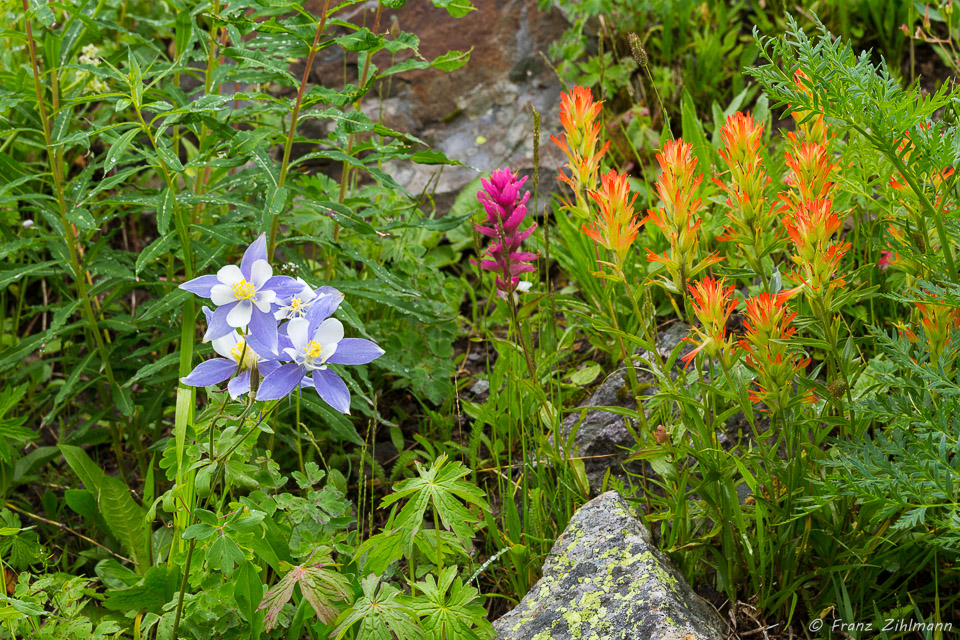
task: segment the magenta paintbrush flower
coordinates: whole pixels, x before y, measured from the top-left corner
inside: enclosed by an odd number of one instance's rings
[[[477,195],[487,214],[485,225],[475,224],[477,231],[491,239],[491,243],[480,263],[482,269],[496,273],[496,286],[505,295],[517,289],[520,279],[518,274],[534,271],[532,263],[537,257],[536,253],[519,251],[521,243],[532,234],[536,227],[536,222],[523,231],[520,227],[527,213],[526,203],[530,195],[529,191],[520,196],[520,190],[527,178],[520,178],[505,168],[493,172],[490,179],[481,179],[483,188]]]

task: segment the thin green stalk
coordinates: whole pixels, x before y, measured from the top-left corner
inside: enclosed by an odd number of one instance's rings
[[[48,160],[53,180],[62,227],[79,300],[90,331],[93,337],[111,392],[120,390],[115,378],[107,349],[86,286],[86,273],[80,262],[78,242],[73,226],[67,216],[67,207],[64,191],[62,167],[59,151],[60,147],[54,148],[52,138],[52,126],[44,104],[39,65],[30,20],[30,12],[27,0],[22,0],[27,41],[33,72],[34,85]],[[119,430],[115,423],[111,422],[110,427],[118,466],[121,476],[125,478],[125,468],[123,464]],[[55,107],[60,104],[55,85],[52,90]],[[52,78],[56,78],[55,70],[51,70]],[[109,392],[104,397],[104,401],[108,401]]]
[[[519,320],[517,307],[513,296],[513,292],[509,292],[507,295],[510,305],[514,327],[517,333],[520,344],[525,357],[526,362],[532,380],[536,385],[537,381],[535,368]]]
[[[301,399],[298,391],[295,403],[296,413],[297,437],[296,441],[299,467],[301,473],[305,473],[305,469],[303,459],[301,436],[300,403]]]
[[[279,177],[277,187],[283,188],[289,169],[290,156],[303,98],[311,69],[318,49],[319,40],[326,24],[330,0],[324,0],[321,18],[318,24],[313,43],[309,51],[304,71],[292,111],[289,129],[284,148]],[[270,229],[267,256],[272,257],[276,244],[276,238],[279,226],[280,211],[273,215]]]
[[[185,564],[183,577],[181,582],[176,611],[171,636],[175,640],[177,640],[179,625],[182,613],[184,597],[185,592],[188,581],[192,558],[193,553],[196,545],[196,538],[192,538],[190,543]]]

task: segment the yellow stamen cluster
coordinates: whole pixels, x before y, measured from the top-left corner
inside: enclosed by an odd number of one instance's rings
[[[321,355],[322,348],[321,344],[315,341],[310,341],[306,348],[306,354],[309,358],[314,359],[319,358]]]
[[[242,369],[253,368],[257,361],[257,354],[250,347],[246,345],[245,341],[241,339],[230,351],[231,355]]]
[[[256,291],[254,285],[248,282],[244,278],[241,281],[232,285],[232,291],[237,300],[254,300]]]

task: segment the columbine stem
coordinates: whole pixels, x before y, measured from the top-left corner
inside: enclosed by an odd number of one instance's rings
[[[188,581],[192,557],[196,544],[196,538],[192,538],[189,548],[184,569],[184,574],[181,582],[174,622],[173,624],[171,638],[178,639],[178,630],[183,608],[184,595]]]

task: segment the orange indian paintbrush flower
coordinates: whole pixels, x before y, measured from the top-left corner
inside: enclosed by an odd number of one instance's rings
[[[588,88],[577,86],[571,89],[569,93],[561,93],[561,109],[559,117],[565,133],[558,138],[551,134],[551,140],[560,147],[568,159],[569,174],[559,167],[558,179],[568,184],[574,191],[579,205],[583,206],[582,190],[595,188],[601,159],[609,147],[609,140],[598,149],[601,125],[598,119],[603,103],[594,101],[592,94]]]
[[[734,285],[726,286],[723,282],[708,276],[689,286],[694,312],[701,324],[700,328],[693,325],[690,330],[693,335],[689,335],[683,339],[697,346],[693,351],[682,358],[686,367],[701,350],[711,358],[719,358],[726,368],[733,364],[734,345],[727,333],[727,323],[730,315],[739,302],[733,297]]]
[[[648,248],[647,260],[664,263],[671,278],[665,281],[674,291],[681,292],[685,282],[722,258],[715,253],[698,262],[699,232],[702,221],[697,215],[702,206],[702,199],[695,196],[704,176],[694,176],[697,161],[692,152],[692,146],[681,139],[666,141],[662,152],[656,156],[662,170],[656,186],[657,193],[663,206],[656,209],[649,209],[641,224],[650,221],[660,229],[669,242],[669,250],[660,256]]]
[[[790,185],[796,189],[796,193],[789,192],[783,198],[793,205],[809,200],[826,199],[834,185],[830,180],[833,170],[838,166],[830,162],[830,156],[825,146],[819,143],[803,142],[793,148],[794,153],[786,152],[786,163],[791,171],[788,181]]]
[[[919,302],[915,304],[920,313],[920,319],[927,341],[927,350],[930,356],[930,363],[935,368],[942,364],[948,372],[952,367],[952,357],[950,362],[943,362],[942,358],[947,352],[947,348],[954,330],[960,329],[960,310],[937,301],[936,295],[929,294],[930,302]]]
[[[826,310],[830,310],[833,291],[845,285],[844,277],[836,275],[840,261],[852,245],[848,242],[833,243],[830,237],[842,227],[840,219],[833,210],[831,201],[818,199],[801,202],[797,206],[788,208],[783,224],[795,247],[795,254],[792,259],[797,268],[788,276],[790,280],[804,288],[813,301]]]
[[[768,253],[770,245],[776,241],[776,234],[769,233],[781,210],[779,203],[774,202],[767,206],[765,191],[771,180],[763,168],[760,154],[763,125],[755,122],[751,114],[738,112],[727,118],[725,125],[721,129],[721,138],[723,145],[719,152],[727,167],[728,179],[726,183],[715,177],[713,181],[728,194],[726,201],[728,222],[718,240],[736,243],[750,248],[751,252],[742,255],[757,273],[761,268],[761,257]]]
[[[622,264],[629,249],[637,236],[640,224],[634,212],[634,203],[638,194],[631,195],[627,176],[612,170],[601,176],[601,185],[599,190],[589,190],[589,194],[599,209],[590,222],[583,225],[583,232],[605,248],[614,252],[618,266]]]
[[[738,343],[746,353],[746,365],[756,372],[756,390],[750,392],[750,399],[756,403],[762,402],[773,412],[779,411],[788,405],[793,390],[793,378],[809,364],[809,358],[803,358],[791,351],[787,344],[796,330],[791,324],[797,312],[787,312],[786,303],[798,290],[790,289],[773,296],[765,292],[746,301],[745,335]],[[814,399],[812,395],[804,399],[809,402]]]

